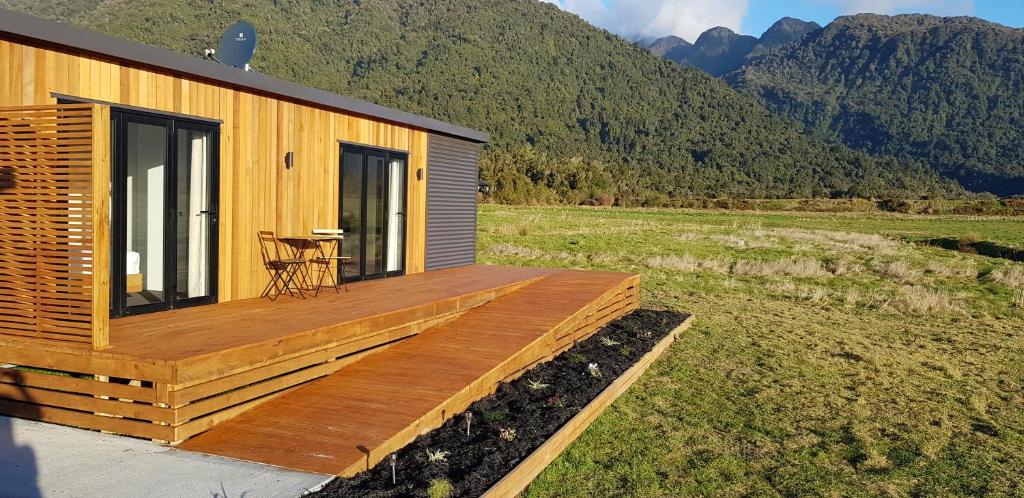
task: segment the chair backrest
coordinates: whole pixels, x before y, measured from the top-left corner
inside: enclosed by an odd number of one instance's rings
[[[311,233],[315,236],[334,237],[343,237],[345,231],[341,229],[313,229]]]
[[[280,253],[276,236],[273,231],[258,231],[258,238],[260,242],[261,250],[265,263],[269,264],[273,262],[280,261]]]

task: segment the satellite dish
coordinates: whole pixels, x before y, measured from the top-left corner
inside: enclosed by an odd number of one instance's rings
[[[257,39],[255,29],[251,24],[245,21],[238,21],[227,28],[221,38],[216,53],[217,59],[225,64],[248,70],[248,63],[253,57],[256,47]]]

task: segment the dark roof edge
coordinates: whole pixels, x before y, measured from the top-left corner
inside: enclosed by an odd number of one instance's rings
[[[93,31],[0,8],[0,31],[24,38],[68,47],[72,49],[98,54],[126,61],[167,70],[321,106],[406,125],[477,142],[488,142],[490,137],[487,133],[455,125],[438,120],[342,96],[336,94],[236,68],[211,61],[178,53],[161,48],[116,38]]]

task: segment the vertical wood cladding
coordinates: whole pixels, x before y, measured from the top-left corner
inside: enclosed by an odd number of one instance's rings
[[[315,228],[336,228],[338,224],[338,141],[408,151],[410,168],[406,266],[408,274],[424,271],[426,220],[426,181],[417,181],[416,170],[427,169],[427,131],[264,95],[154,68],[140,66],[89,54],[69,53],[69,49],[0,38],[0,107],[56,104],[53,93],[165,112],[178,113],[221,122],[219,271],[218,280],[220,302],[257,297],[268,278],[262,264],[256,236],[257,230],[273,230],[282,235],[306,234]],[[295,165],[290,170],[284,167],[285,153],[294,151]]]

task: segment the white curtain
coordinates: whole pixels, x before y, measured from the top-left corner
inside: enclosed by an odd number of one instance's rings
[[[201,212],[208,209],[208,158],[209,136],[205,133],[194,133],[191,139],[189,166],[189,184],[188,249],[187,253],[188,263],[188,298],[208,295],[209,216]]]
[[[404,186],[406,170],[404,161],[394,160],[389,163],[388,221],[387,249],[387,265],[386,272],[395,271],[404,268],[404,256],[401,252],[404,237],[405,225]]]

